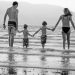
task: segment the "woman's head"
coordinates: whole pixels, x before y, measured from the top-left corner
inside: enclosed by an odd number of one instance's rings
[[[44,20],[42,23],[43,26],[46,26],[47,24],[46,20],[45,22]]]
[[[68,8],[64,8],[64,12],[65,16],[72,16],[72,15]]]

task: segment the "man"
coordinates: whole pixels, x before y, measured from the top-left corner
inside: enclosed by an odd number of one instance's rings
[[[7,15],[9,19],[8,23],[8,27],[9,39],[9,46],[12,46],[13,48],[14,36],[15,33],[13,32],[16,30],[18,30],[18,11],[17,6],[18,8],[18,2],[14,1],[16,2],[13,2],[12,7],[8,8],[5,14],[4,19],[3,27],[5,30],[6,26],[5,23],[6,21]],[[13,37],[12,42],[13,43],[10,43],[10,39],[12,33],[12,39]],[[14,29],[14,30],[13,31],[13,29]]]

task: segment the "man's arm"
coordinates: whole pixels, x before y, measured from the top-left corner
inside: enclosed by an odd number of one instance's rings
[[[70,20],[72,25],[75,31],[74,21],[73,23],[73,21],[71,17],[70,16]]]
[[[6,28],[5,24],[7,15],[8,15],[8,8],[4,16],[3,28],[5,29]]]
[[[16,30],[18,30],[18,9],[16,12],[16,23],[17,27]]]

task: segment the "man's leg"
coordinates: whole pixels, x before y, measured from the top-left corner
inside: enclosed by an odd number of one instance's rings
[[[11,41],[11,45],[13,48],[14,41],[14,37],[16,34],[16,28],[13,26],[11,30],[11,38],[12,36]]]
[[[10,37],[11,31],[11,27],[9,25],[8,29],[8,33],[9,39],[8,37],[9,44],[9,48],[11,46],[10,41]]]
[[[14,39],[14,35],[12,33],[11,38],[11,47],[13,47]]]

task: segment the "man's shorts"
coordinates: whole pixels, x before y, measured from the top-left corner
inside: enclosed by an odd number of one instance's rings
[[[23,38],[23,46],[28,46],[29,44],[29,39],[27,38]]]
[[[9,35],[10,33],[15,35],[16,33],[16,22],[12,21],[8,21],[8,29]]]
[[[41,38],[41,44],[45,44],[46,42],[47,36],[46,35],[42,35]]]

